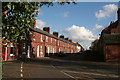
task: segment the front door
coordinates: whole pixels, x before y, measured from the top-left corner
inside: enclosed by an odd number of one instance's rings
[[[40,53],[40,51],[39,47],[40,48],[39,44],[37,47],[37,57],[41,56],[40,55],[39,51]]]

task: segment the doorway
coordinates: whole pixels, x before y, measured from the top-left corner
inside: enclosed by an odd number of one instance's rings
[[[40,46],[38,44],[37,49],[37,57],[41,56],[40,55]]]

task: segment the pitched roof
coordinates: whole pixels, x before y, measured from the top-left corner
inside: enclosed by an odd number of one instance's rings
[[[30,27],[30,29],[34,31],[48,36],[59,40],[64,42],[67,43],[74,45],[78,45],[76,43],[70,42],[68,41],[55,36],[53,34],[47,33],[47,32],[42,30],[38,28],[36,28]]]

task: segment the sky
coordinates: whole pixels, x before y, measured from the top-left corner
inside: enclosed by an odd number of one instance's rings
[[[50,32],[51,34],[55,31],[59,32],[59,36],[60,35],[64,34],[65,37],[69,37],[68,38],[73,40],[73,42],[79,42],[85,49],[89,49],[91,42],[92,42],[96,39],[98,39],[100,34],[103,29],[109,25],[111,21],[116,21],[117,19],[118,2],[77,2],[77,4],[70,4],[60,5],[56,3],[54,3],[54,6],[49,6],[51,7],[44,6],[39,9],[40,11],[39,15],[37,17],[37,27],[41,29],[46,26],[49,27],[50,27]]]

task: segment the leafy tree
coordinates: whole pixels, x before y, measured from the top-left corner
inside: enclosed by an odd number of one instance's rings
[[[30,34],[30,27],[34,25],[35,17],[37,17],[37,16],[39,12],[39,8],[45,5],[46,6],[52,6],[55,4],[52,2],[3,2],[2,5],[2,24],[3,22],[2,27],[2,37],[4,40],[8,40],[9,42],[13,42],[18,44],[18,48],[19,47],[21,46],[19,45],[21,40],[26,40],[28,39],[27,36],[28,35]],[[70,4],[70,2],[58,2],[58,4],[63,5],[67,3]],[[77,3],[73,2],[71,2],[75,4]]]
[[[25,40],[26,36],[25,37],[25,33],[28,33],[26,32],[30,33],[30,27],[33,26],[35,18],[38,14],[39,13],[38,9],[44,5],[45,5],[49,7],[49,6],[53,6],[53,2],[39,2],[41,3],[37,2],[3,2],[2,5],[2,14],[3,12],[2,20],[3,24],[2,29],[3,30],[2,35],[3,39],[16,42],[17,43],[18,43],[18,39],[21,40]],[[58,4],[63,5],[66,3],[70,4],[70,2],[58,2]]]

